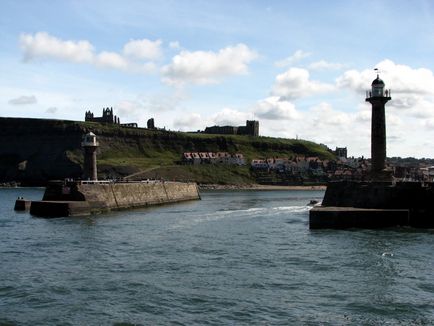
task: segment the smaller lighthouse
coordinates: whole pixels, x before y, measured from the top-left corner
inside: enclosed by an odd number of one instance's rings
[[[390,90],[385,90],[385,83],[380,79],[377,73],[377,78],[373,81],[371,87],[373,88],[367,94],[366,101],[371,103],[372,107],[371,136],[371,175],[373,180],[383,181],[387,181],[392,178],[390,171],[386,171],[386,132],[385,109],[385,104],[391,99],[390,94]]]
[[[97,181],[97,170],[96,151],[99,145],[96,139],[96,134],[90,132],[83,136],[82,146],[84,150],[84,156],[83,179],[88,180]]]

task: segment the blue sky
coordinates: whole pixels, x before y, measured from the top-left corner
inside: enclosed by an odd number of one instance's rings
[[[3,1],[0,5],[0,75],[0,116],[11,116],[82,120],[87,108],[99,115],[103,107],[113,107],[123,122],[136,121],[144,127],[148,118],[154,117],[158,126],[178,130],[198,130],[210,125],[243,124],[247,118],[260,120],[260,135],[293,138],[297,137],[324,143],[331,147],[346,145],[351,156],[370,156],[370,107],[364,101],[365,91],[376,76],[373,69],[378,66],[387,87],[392,89],[392,99],[387,108],[388,156],[434,157],[434,60],[434,1],[130,1]]]

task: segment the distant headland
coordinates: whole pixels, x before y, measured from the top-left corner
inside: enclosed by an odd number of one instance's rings
[[[140,128],[130,124],[120,125],[118,118],[113,123],[23,118],[0,118],[0,133],[2,140],[0,147],[0,183],[18,182],[24,185],[44,185],[49,179],[81,178],[84,160],[81,145],[83,135],[92,130],[98,137],[100,145],[98,152],[98,167],[99,179],[129,178],[129,180],[162,178],[167,180],[186,181],[194,181],[205,184],[256,184],[255,176],[250,169],[250,164],[253,159],[279,157],[316,157],[323,160],[335,160],[335,154],[324,145],[305,140],[286,139],[232,134],[215,134],[178,132],[157,128],[152,124],[151,128]],[[200,164],[183,162],[184,153],[226,153],[230,155],[241,153],[247,162],[243,165],[221,164]],[[110,109],[105,115],[111,117],[113,113]],[[91,112],[87,112],[86,116],[90,118]]]
[[[347,157],[347,148],[343,147],[332,150],[325,145],[302,139],[288,139],[259,136],[259,122],[247,121],[246,126],[237,127],[229,126],[217,126],[206,128],[201,132],[179,132],[157,127],[153,118],[149,119],[146,128],[139,127],[136,122],[121,124],[119,117],[115,116],[112,108],[104,108],[101,117],[96,116],[89,109],[85,113],[85,121],[79,121],[0,117],[0,133],[2,140],[0,147],[0,185],[45,185],[48,180],[71,178],[77,179],[82,176],[84,160],[81,145],[83,135],[91,131],[97,135],[100,143],[98,151],[98,169],[99,179],[120,179],[131,180],[162,179],[170,181],[193,181],[203,185],[228,185],[244,188],[256,184],[280,186],[310,186],[323,185],[332,180],[364,180],[370,165],[370,159]],[[402,160],[398,158],[389,160],[396,177],[417,180],[430,177],[429,168],[434,162],[427,161]]]

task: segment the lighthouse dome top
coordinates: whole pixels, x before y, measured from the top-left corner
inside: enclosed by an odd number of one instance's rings
[[[82,145],[84,147],[94,147],[99,146],[99,145],[96,139],[96,135],[92,132],[88,132],[90,133],[85,134],[83,138]]]
[[[373,79],[372,86],[384,86],[385,84],[383,80],[379,78],[379,75],[377,75],[377,77],[374,81]]]

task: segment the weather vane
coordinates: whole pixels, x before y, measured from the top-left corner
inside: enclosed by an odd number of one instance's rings
[[[381,71],[377,68],[374,68],[374,71],[377,73],[377,77],[379,77],[379,73]]]

